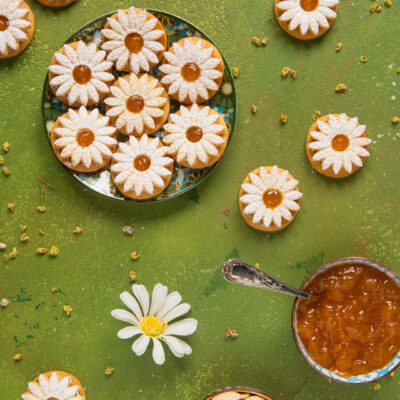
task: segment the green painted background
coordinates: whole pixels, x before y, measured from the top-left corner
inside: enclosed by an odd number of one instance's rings
[[[398,218],[400,210],[399,167],[400,126],[391,125],[391,117],[399,113],[400,77],[395,71],[399,64],[400,9],[398,2],[378,14],[369,15],[370,0],[341,1],[337,22],[326,36],[306,44],[293,39],[281,31],[273,16],[272,0],[161,0],[137,1],[136,6],[158,8],[180,15],[196,24],[217,43],[231,67],[239,66],[241,70],[237,83],[239,113],[233,141],[215,172],[196,190],[185,196],[159,204],[143,205],[121,204],[90,192],[70,176],[53,155],[41,124],[40,107],[42,84],[53,53],[78,28],[96,16],[133,3],[123,0],[81,0],[65,10],[54,11],[30,0],[38,21],[35,38],[25,53],[10,61],[0,61],[0,141],[9,140],[12,149],[4,157],[12,175],[0,178],[0,241],[7,243],[7,253],[16,245],[20,255],[14,260],[0,263],[0,296],[11,299],[8,309],[0,309],[0,400],[17,400],[31,379],[46,370],[61,369],[74,373],[86,385],[88,400],[199,400],[212,390],[231,385],[246,385],[260,389],[278,399],[294,400],[327,399],[400,399],[400,373],[382,380],[382,390],[374,391],[371,385],[352,387],[328,382],[307,366],[294,345],[290,324],[292,299],[281,295],[227,284],[222,280],[217,267],[231,255],[259,263],[266,271],[298,287],[314,268],[332,259],[353,255],[375,258],[399,271],[400,245]],[[110,310],[120,306],[119,293],[129,289],[128,271],[135,269],[139,282],[151,288],[159,281],[182,293],[184,300],[192,304],[192,316],[199,320],[199,331],[189,339],[194,354],[180,361],[168,354],[164,367],[154,365],[149,351],[139,359],[130,350],[131,341],[120,341],[115,334],[124,324],[110,318]],[[359,117],[373,140],[370,159],[359,173],[340,182],[314,174],[305,155],[304,140],[316,109],[324,114],[344,112]],[[289,170],[299,181],[304,196],[301,210],[294,223],[282,232],[268,235],[251,229],[243,222],[237,204],[237,192],[246,174],[258,166],[276,164]],[[45,201],[41,203],[33,171],[56,187],[46,191]],[[57,245],[61,251],[57,258],[35,255],[36,247]],[[267,48],[257,48],[250,43],[252,35],[271,38]],[[287,65],[298,70],[297,79],[281,79],[280,70]],[[239,332],[237,340],[224,340],[227,325]],[[20,244],[21,225],[28,225],[29,243]],[[339,82],[349,85],[346,94],[336,94],[334,89]],[[122,234],[123,225],[134,225],[134,233],[131,237]],[[72,305],[73,313],[68,319],[62,311],[62,304]],[[136,263],[128,257],[131,250],[138,250],[142,256]],[[116,367],[110,378],[103,373],[108,363]],[[282,111],[289,116],[285,127],[278,122]],[[82,225],[85,231],[78,236],[71,233],[76,225]],[[39,215],[36,205],[46,204],[47,212]],[[12,361],[16,351],[24,355],[20,363]],[[232,208],[231,216],[221,215],[220,208]],[[335,44],[343,41],[343,51],[335,53]],[[17,204],[13,213],[6,210],[9,202]],[[254,102],[259,112],[253,116],[249,109]],[[362,54],[369,58],[368,64],[360,64]],[[39,237],[38,228],[43,228],[47,234]],[[61,290],[52,295],[51,287]]]

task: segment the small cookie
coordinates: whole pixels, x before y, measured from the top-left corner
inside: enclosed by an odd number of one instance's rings
[[[92,172],[97,171],[107,165],[111,158],[117,147],[116,128],[109,126],[109,118],[102,115],[97,108],[90,111],[88,111],[83,105],[78,112],[70,108],[67,113],[58,118],[51,132],[51,143],[54,151],[58,159],[69,168],[81,172]]]
[[[371,141],[365,132],[367,126],[358,124],[358,118],[351,118],[345,114],[331,114],[322,117],[312,124],[308,133],[306,143],[306,153],[311,164],[315,170],[324,175],[335,178],[343,178],[352,174],[361,168],[363,164],[370,154],[368,150]]]
[[[69,5],[73,3],[78,0],[36,0],[38,1],[44,5],[51,7],[64,7]]]
[[[227,127],[221,115],[217,112],[207,106],[200,106],[194,104],[189,107],[181,106],[179,111],[175,114],[171,114],[171,118],[168,124],[164,125],[165,135],[163,142],[170,146],[169,153],[181,164],[190,168],[204,168],[213,165],[220,159],[226,148],[228,142],[229,134]]]
[[[337,16],[337,11],[339,0],[275,0],[274,6],[276,18],[282,29],[292,36],[298,39],[305,40],[314,39],[324,34],[331,27]]]
[[[107,107],[106,115],[111,118],[111,122],[122,134],[139,136],[153,133],[159,130],[166,121],[168,117],[170,109],[170,103],[168,95],[165,89],[157,79],[145,73],[139,77],[133,73],[120,77],[110,88],[112,96],[105,99],[105,103]]]
[[[239,205],[241,213],[246,223],[256,229],[264,231],[274,231],[281,230],[292,222],[300,208],[300,201],[302,194],[299,190],[298,183],[289,172],[275,166],[269,167],[260,167],[250,172],[243,182],[239,194]]]
[[[79,380],[71,374],[61,371],[51,371],[42,374],[34,380],[28,383],[28,387],[25,393],[21,395],[22,400],[86,400],[85,390]]]
[[[115,79],[111,73],[112,63],[108,61],[104,61],[106,55],[105,51],[98,50],[95,43],[88,45],[82,41],[78,41],[65,45],[54,54],[49,70],[49,84],[53,92],[61,102],[72,107],[91,106],[99,103],[109,91],[109,85]]]
[[[0,0],[0,59],[13,57],[25,50],[32,40],[35,32],[35,17],[29,5],[23,0]]]
[[[158,138],[151,138],[144,134],[140,139],[130,135],[128,142],[120,143],[117,151],[113,156],[113,160],[111,168],[111,176],[119,191],[127,197],[137,200],[146,200],[154,197],[161,193],[167,186],[171,180],[174,165],[173,159],[165,156],[168,150],[168,148],[162,144]]]
[[[161,82],[168,88],[168,92],[173,98],[182,103],[189,104],[197,103],[200,104],[210,99],[218,90],[222,82],[224,70],[224,63],[221,55],[215,46],[206,40],[195,37],[188,37],[175,42],[165,55],[163,63],[159,68],[162,73],[162,77]]]
[[[221,393],[209,399],[210,400],[263,400],[263,398],[258,396],[247,393],[242,393],[238,391],[228,391]]]
[[[103,37],[102,49],[108,52],[107,60],[113,62],[117,70],[138,74],[142,71],[147,72],[160,62],[166,49],[167,39],[166,33],[162,25],[155,16],[143,9],[136,9],[132,7],[128,10],[118,10],[117,13],[108,18],[105,27],[101,32]]]

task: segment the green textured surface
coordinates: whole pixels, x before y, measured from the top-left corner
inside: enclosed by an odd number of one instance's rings
[[[180,15],[202,28],[218,45],[231,67],[239,66],[242,72],[237,80],[239,115],[232,143],[215,172],[194,193],[159,204],[143,205],[120,204],[96,195],[74,180],[56,160],[49,146],[40,120],[40,100],[43,81],[52,55],[72,33],[89,20],[113,9],[130,5],[130,1],[82,0],[65,10],[51,11],[30,0],[37,18],[37,31],[31,46],[22,55],[10,61],[0,61],[0,143],[7,139],[12,148],[5,158],[12,175],[0,178],[0,240],[7,243],[7,252],[16,244],[19,252],[17,259],[0,263],[0,296],[12,300],[8,308],[0,310],[0,399],[17,400],[29,381],[42,372],[54,369],[69,370],[82,380],[89,400],[174,400],[198,400],[213,389],[233,385],[255,386],[278,399],[366,399],[392,400],[400,398],[400,373],[384,379],[380,391],[374,391],[372,385],[352,386],[330,383],[307,366],[295,347],[290,328],[292,298],[224,283],[216,268],[229,256],[238,256],[250,262],[258,262],[270,273],[296,286],[321,263],[346,255],[368,256],[399,271],[400,243],[398,224],[400,189],[398,183],[400,127],[391,126],[391,117],[399,112],[399,77],[394,70],[400,65],[398,49],[400,10],[397,3],[378,14],[369,15],[370,0],[341,1],[337,22],[328,34],[316,41],[302,44],[282,32],[274,19],[271,0],[212,0],[138,1],[135,5],[163,9]],[[149,351],[139,359],[130,351],[130,342],[117,339],[116,332],[123,324],[110,318],[110,310],[120,306],[119,293],[129,288],[127,273],[134,268],[139,281],[150,288],[159,281],[182,293],[184,300],[192,304],[192,316],[199,320],[199,331],[189,339],[194,354],[180,361],[169,355],[163,368],[154,365]],[[325,113],[343,112],[360,117],[372,139],[371,156],[364,168],[351,178],[339,182],[313,174],[303,149],[306,135],[315,110]],[[304,195],[302,207],[294,223],[282,232],[268,235],[251,229],[243,222],[237,204],[238,189],[247,172],[258,166],[276,164],[289,170],[299,181]],[[45,192],[46,213],[38,214],[39,192],[33,171],[56,187]],[[61,251],[57,258],[35,255],[36,247],[56,244]],[[270,37],[270,45],[259,49],[250,44],[252,35]],[[284,65],[298,69],[298,78],[283,80],[279,74]],[[240,336],[233,342],[224,339],[227,325],[237,330]],[[19,243],[21,225],[28,225],[29,243]],[[348,85],[348,92],[337,95],[333,89],[342,82]],[[134,236],[124,236],[121,227],[134,224]],[[143,255],[136,263],[129,259],[129,252],[136,249]],[[67,319],[62,310],[63,303],[73,306],[73,314]],[[107,363],[116,367],[111,378],[103,375]],[[278,116],[285,111],[289,122],[281,127]],[[12,361],[14,353],[23,352],[24,359],[19,363]],[[85,231],[76,237],[71,230],[81,224]],[[260,109],[254,117],[248,109],[254,102]],[[220,213],[220,208],[232,208],[229,218]],[[340,41],[344,43],[341,53],[335,53],[335,44]],[[7,211],[9,201],[17,204],[14,213]],[[361,54],[369,58],[367,65],[359,62]],[[46,236],[39,237],[38,228],[45,228]],[[61,288],[61,293],[51,294],[51,287]]]

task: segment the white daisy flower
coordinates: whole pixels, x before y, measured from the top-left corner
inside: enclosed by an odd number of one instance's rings
[[[129,339],[140,334],[140,337],[133,342],[132,349],[138,357],[144,354],[151,340],[153,343],[153,359],[157,364],[162,365],[165,360],[165,354],[161,341],[167,344],[173,355],[180,358],[184,356],[193,353],[191,347],[185,342],[175,336],[186,336],[191,335],[196,331],[198,323],[196,319],[190,318],[172,322],[190,311],[190,305],[186,303],[181,303],[182,297],[178,292],[173,292],[168,295],[168,288],[159,283],[153,288],[152,298],[150,304],[149,294],[146,288],[142,285],[133,284],[132,288],[135,298],[127,292],[123,292],[120,297],[125,306],[129,308],[131,312],[120,309],[113,310],[111,313],[114,318],[128,323],[131,325],[122,329],[118,332],[118,337],[122,339]]]
[[[190,107],[180,106],[180,115],[176,113],[171,115],[170,123],[163,125],[166,133],[163,142],[170,146],[169,154],[176,154],[177,161],[181,163],[186,161],[191,167],[195,165],[198,160],[202,163],[207,163],[211,157],[219,156],[220,150],[216,147],[223,145],[226,141],[221,135],[226,132],[226,126],[216,123],[220,116],[219,114],[211,109],[207,106],[200,106],[194,104]]]
[[[28,40],[28,36],[26,32],[32,25],[27,19],[30,13],[29,9],[23,7],[23,4],[21,0],[0,0],[0,55],[7,56],[12,51],[16,51],[20,48],[21,42]]]
[[[173,51],[166,52],[164,55],[167,63],[161,65],[159,69],[164,75],[160,82],[164,84],[170,85],[168,91],[170,95],[178,94],[179,101],[183,103],[188,96],[191,103],[201,102],[210,98],[209,91],[214,92],[218,90],[220,83],[215,82],[222,77],[223,72],[216,68],[222,63],[220,58],[212,56],[215,48],[210,44],[209,48],[204,44],[209,43],[202,39],[195,41],[190,38],[186,38],[174,43],[172,47]]]
[[[102,99],[109,91],[108,84],[115,78],[110,72],[113,63],[104,60],[107,52],[98,50],[94,43],[87,46],[82,40],[78,42],[64,45],[61,52],[55,52],[52,64],[49,66],[50,76],[50,86],[57,97],[61,100],[65,99],[68,105],[72,106],[79,105],[87,106],[99,103]]]
[[[318,35],[320,27],[328,29],[330,25],[328,20],[336,19],[337,15],[333,8],[334,8],[339,4],[339,0],[284,0],[277,3],[276,7],[280,10],[284,11],[282,15],[280,15],[279,19],[285,22],[289,22],[288,30],[293,31],[299,27],[300,27],[300,33],[304,36],[310,30],[314,35]]]
[[[116,64],[117,70],[131,71],[137,74],[141,71],[148,71],[160,61],[160,56],[166,49],[165,45],[159,41],[165,34],[165,30],[156,28],[162,27],[156,18],[145,10],[138,10],[132,7],[128,11],[119,9],[116,15],[107,19],[107,28],[102,30],[102,35],[107,39],[102,45],[102,49],[109,52],[107,60],[111,61]]]
[[[111,167],[111,172],[116,175],[114,182],[117,184],[123,184],[124,193],[134,189],[136,196],[140,196],[144,193],[153,194],[156,188],[164,187],[165,183],[164,180],[172,175],[172,172],[165,167],[173,163],[173,159],[164,156],[169,149],[165,146],[160,146],[160,140],[157,138],[150,138],[146,135],[143,135],[140,140],[133,136],[129,136],[129,140],[125,143],[119,143],[119,151],[114,154],[113,158],[115,162]]]
[[[82,400],[84,399],[79,393],[80,386],[76,385],[72,385],[71,378],[70,376],[66,376],[59,380],[56,372],[52,372],[50,379],[44,374],[39,375],[38,382],[33,381],[28,384],[28,391],[22,395],[22,400]]]
[[[327,123],[321,120],[317,120],[318,131],[311,131],[310,134],[314,140],[308,145],[311,150],[316,151],[311,160],[322,162],[321,169],[326,170],[332,166],[334,174],[338,174],[343,167],[350,174],[353,169],[353,164],[358,167],[362,167],[363,163],[362,157],[368,157],[370,154],[366,147],[371,143],[371,139],[364,136],[366,125],[358,125],[358,118],[351,118],[344,114],[340,114],[339,116],[329,115]]]
[[[282,220],[291,221],[294,216],[293,214],[298,211],[300,207],[297,201],[302,197],[302,193],[297,190],[298,181],[291,177],[288,171],[284,170],[279,170],[277,166],[273,166],[269,173],[264,167],[260,167],[258,175],[249,172],[249,183],[243,183],[242,188],[245,194],[240,197],[240,201],[245,204],[244,213],[248,215],[252,215],[253,224],[262,223],[265,228],[269,228],[273,224],[279,228],[282,226]]]
[[[108,126],[109,118],[100,114],[97,108],[89,112],[83,105],[78,112],[71,109],[68,110],[68,117],[59,117],[58,120],[60,126],[54,129],[54,132],[59,138],[54,141],[55,148],[62,149],[61,154],[61,158],[71,160],[71,166],[75,167],[81,163],[88,169],[94,164],[99,167],[103,165],[105,160],[109,160],[113,154],[109,147],[117,146],[117,141],[111,136],[115,134],[116,130],[114,127]]]
[[[112,118],[116,118],[115,126],[119,130],[124,129],[123,133],[130,134],[135,133],[139,135],[143,134],[146,129],[153,131],[156,129],[156,121],[165,115],[164,107],[168,100],[166,92],[157,79],[147,74],[143,74],[140,78],[133,73],[130,74],[119,78],[117,82],[110,88],[112,96],[106,98],[104,102],[109,107],[106,115]]]

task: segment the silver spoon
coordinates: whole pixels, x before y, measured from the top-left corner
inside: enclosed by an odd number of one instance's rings
[[[310,294],[300,290],[296,289],[289,285],[269,275],[263,271],[239,259],[230,259],[221,266],[222,274],[225,279],[230,282],[258,288],[266,289],[306,299],[310,299]]]

